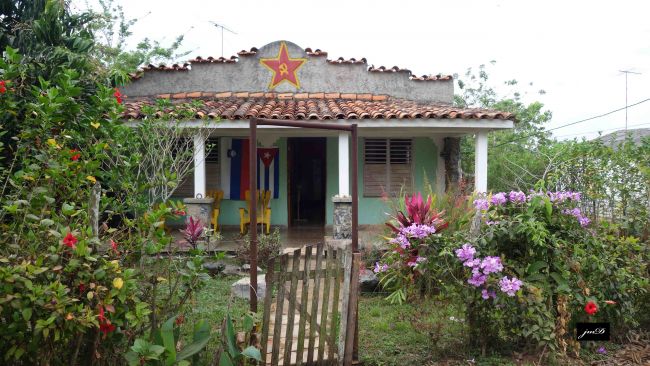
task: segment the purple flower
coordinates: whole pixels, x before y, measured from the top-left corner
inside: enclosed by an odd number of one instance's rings
[[[436,232],[435,228],[432,224],[431,226],[422,224],[423,225],[418,225],[416,222],[408,227],[402,228],[400,229],[400,233],[407,237],[415,238],[420,239],[424,238]]]
[[[483,289],[481,293],[482,298],[486,300],[490,298],[496,298],[496,293],[492,290]]]
[[[375,262],[375,267],[373,271],[376,273],[380,273],[385,272],[388,270],[388,265],[386,264],[380,264],[379,262]]]
[[[487,276],[482,274],[474,274],[467,282],[472,285],[476,287],[478,287],[484,284],[487,278]]]
[[[526,195],[524,192],[518,191],[511,191],[509,194],[509,200],[512,202],[517,203],[521,203],[526,202]]]
[[[428,258],[419,256],[416,258],[416,262],[418,263],[422,263],[427,261],[427,259]]]
[[[605,347],[603,346],[602,346],[598,348],[596,352],[600,354],[604,354],[603,355],[607,354],[607,351]]]
[[[507,201],[507,199],[505,193],[501,192],[494,194],[491,198],[491,203],[498,206],[499,205],[505,204]]]
[[[408,238],[404,235],[402,234],[398,234],[397,237],[394,238],[389,241],[390,243],[399,244],[402,249],[406,249],[406,248],[410,247],[410,243]]]
[[[506,276],[504,276],[499,282],[500,290],[505,293],[509,296],[514,296],[515,294],[520,288],[522,284],[522,281],[514,277],[510,279]]]
[[[577,202],[581,201],[581,193],[579,192],[569,192],[569,199],[575,202]]]
[[[410,267],[414,267],[417,266],[417,262],[411,261],[406,264]]]
[[[475,253],[476,253],[476,250],[471,244],[467,243],[460,248],[455,251],[456,255],[458,259],[464,262],[470,260],[472,260]]]
[[[487,274],[501,272],[503,269],[503,265],[502,265],[500,257],[493,256],[489,256],[484,258],[480,265],[480,267],[483,271],[483,273],[487,275]]]
[[[475,199],[473,203],[476,209],[479,210],[485,211],[489,209],[489,202],[485,199]]]
[[[581,216],[577,218],[581,226],[584,227],[588,226],[590,223],[591,222],[589,218],[585,216]]]
[[[480,266],[481,260],[478,258],[474,259],[472,259],[468,260],[463,263],[463,266],[472,267],[476,267],[478,268]]]
[[[500,221],[495,221],[487,220],[486,223],[486,225],[490,226],[500,224]]]

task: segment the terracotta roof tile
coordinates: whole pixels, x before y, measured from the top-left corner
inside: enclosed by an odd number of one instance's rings
[[[256,47],[253,47],[249,50],[251,51],[242,50],[238,52],[238,55],[243,57],[247,56],[251,56],[256,54],[258,50]]]
[[[181,65],[177,64],[173,64],[172,66],[167,66],[163,63],[162,63],[157,66],[152,64],[150,64],[143,68],[144,71],[156,70],[159,71],[187,71],[189,70],[188,66],[189,66],[188,62]]]
[[[239,60],[237,56],[232,56],[228,59],[223,57],[215,58],[211,56],[204,58],[200,57],[202,56],[198,56],[193,59],[188,61],[188,62],[193,63],[235,63]]]
[[[482,120],[501,119],[514,120],[514,114],[482,109],[472,109],[392,98],[386,96],[364,95],[350,94],[358,99],[347,98],[329,98],[333,93],[318,93],[320,98],[315,98],[310,94],[306,98],[304,94],[280,93],[249,93],[247,97],[235,97],[238,93],[217,93],[214,97],[186,98],[188,93],[179,93],[172,95],[171,105],[155,113],[156,117],[172,117],[178,114],[178,108],[186,108],[193,113],[196,118],[221,118],[225,120],[238,120],[254,118],[291,119],[305,120],[356,119],[364,120],[377,119],[469,119]],[[124,103],[125,111],[123,115],[124,119],[139,119],[144,118],[143,107],[147,106],[156,107],[156,97],[132,98],[127,97]],[[191,108],[187,103],[192,101],[201,101],[201,106],[193,102]]]
[[[312,52],[312,49],[308,47],[308,48],[305,49],[306,54],[309,56],[316,57],[323,56],[327,56],[328,53],[319,49],[313,50]]]
[[[449,75],[443,75],[439,74],[437,75],[425,75],[418,77],[414,75],[413,74],[410,78],[411,80],[420,81],[428,81],[449,80],[453,80],[453,76]]]
[[[376,69],[374,65],[371,65],[368,69],[369,72],[383,73],[384,72],[394,72],[392,73],[398,72],[402,72],[409,73],[410,75],[411,71],[408,69],[400,68],[397,66],[393,66],[392,68],[388,68],[384,66],[381,66],[377,68]]]
[[[339,57],[338,59],[334,60],[329,60],[328,58],[327,62],[331,64],[366,64],[367,62],[366,58],[362,58],[358,60],[354,58],[346,59],[342,58],[344,57]]]

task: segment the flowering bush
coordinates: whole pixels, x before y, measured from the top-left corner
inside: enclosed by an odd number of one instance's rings
[[[563,191],[554,192],[532,191],[527,193],[512,190],[478,197],[472,202],[482,222],[472,243],[458,247],[456,255],[468,274],[466,289],[475,293],[468,303],[468,318],[474,341],[485,346],[508,342],[533,347],[546,346],[564,353],[567,343],[576,348],[580,345],[572,342],[570,328],[587,314],[615,323],[620,330],[635,323],[632,317],[639,307],[634,305],[638,295],[647,290],[647,278],[644,273],[642,246],[633,246],[633,240],[623,245],[612,236],[607,236],[601,227],[582,214],[580,193]],[[598,310],[597,303],[609,304],[602,315]],[[623,262],[619,250],[626,250],[629,262]],[[620,302],[630,306],[621,312]],[[620,245],[616,250],[604,248]],[[477,259],[478,252],[487,256]],[[567,311],[559,311],[565,304]]]

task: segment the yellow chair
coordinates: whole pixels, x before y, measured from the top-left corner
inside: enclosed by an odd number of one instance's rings
[[[213,206],[213,210],[211,218],[211,224],[215,232],[219,231],[218,228],[218,222],[220,211],[220,203],[223,198],[224,194],[222,190],[207,190],[207,196],[214,199]]]
[[[262,225],[266,224],[266,233],[269,234],[270,230],[271,208],[270,209],[271,191],[257,191],[257,223]],[[240,233],[244,235],[246,225],[250,225],[250,216],[249,214],[251,205],[250,202],[250,193],[247,189],[245,192],[245,197],[247,208],[240,208]]]

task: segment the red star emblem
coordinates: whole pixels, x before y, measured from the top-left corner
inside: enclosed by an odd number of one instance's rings
[[[285,80],[297,88],[300,88],[300,84],[296,72],[307,60],[304,58],[290,58],[286,44],[282,41],[279,52],[276,58],[272,58],[260,59],[261,64],[273,72],[273,77],[269,85],[269,89],[272,89]]]

